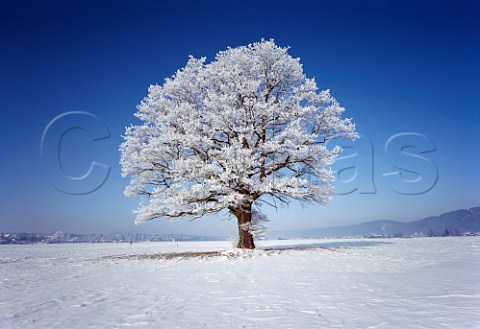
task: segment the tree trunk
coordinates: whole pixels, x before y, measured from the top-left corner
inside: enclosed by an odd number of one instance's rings
[[[244,204],[243,207],[235,209],[232,213],[237,217],[238,225],[239,237],[238,239],[237,248],[248,249],[255,249],[255,246],[252,234],[249,231],[247,226],[251,223],[252,219],[252,213],[251,209],[252,205],[250,204]]]

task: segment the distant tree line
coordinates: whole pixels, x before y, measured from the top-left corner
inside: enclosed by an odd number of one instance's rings
[[[456,236],[460,236],[464,235],[460,232],[460,230],[456,228],[450,229],[445,229],[443,232],[439,233],[435,232],[433,228],[430,228],[427,234],[428,237],[441,237]]]

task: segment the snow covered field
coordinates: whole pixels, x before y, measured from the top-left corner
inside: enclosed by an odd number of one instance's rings
[[[415,239],[267,241],[258,244],[262,248],[297,245],[322,248],[279,252],[255,251],[250,257],[158,260],[104,259],[108,255],[139,254],[209,250],[225,250],[232,246],[227,242],[165,243],[116,244],[9,245],[0,247],[0,328],[215,328],[480,328],[480,237],[462,237],[458,238],[419,238]]]

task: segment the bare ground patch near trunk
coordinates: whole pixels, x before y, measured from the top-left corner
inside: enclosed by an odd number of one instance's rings
[[[225,258],[230,259],[241,258],[245,258],[257,256],[268,256],[281,254],[288,251],[298,251],[296,252],[305,251],[338,251],[339,248],[333,247],[305,248],[293,247],[291,248],[270,248],[250,250],[235,249],[226,251],[209,251],[187,252],[164,253],[144,254],[116,255],[103,257],[104,260],[118,260],[122,259],[127,260],[171,260],[194,259],[203,260],[201,259],[218,258]]]

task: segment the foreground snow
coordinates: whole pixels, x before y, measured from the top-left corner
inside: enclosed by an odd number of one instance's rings
[[[110,328],[129,327],[152,328],[440,328],[480,328],[480,237],[463,237],[459,238],[440,238],[369,240],[266,241],[260,244],[262,248],[293,246],[325,247],[320,249],[286,250],[280,253],[257,251],[251,256],[243,255],[234,258],[216,257],[205,259],[147,260],[104,258],[111,255],[212,250],[225,250],[231,246],[228,242],[165,243],[123,244],[89,244],[0,246],[0,328]]]

